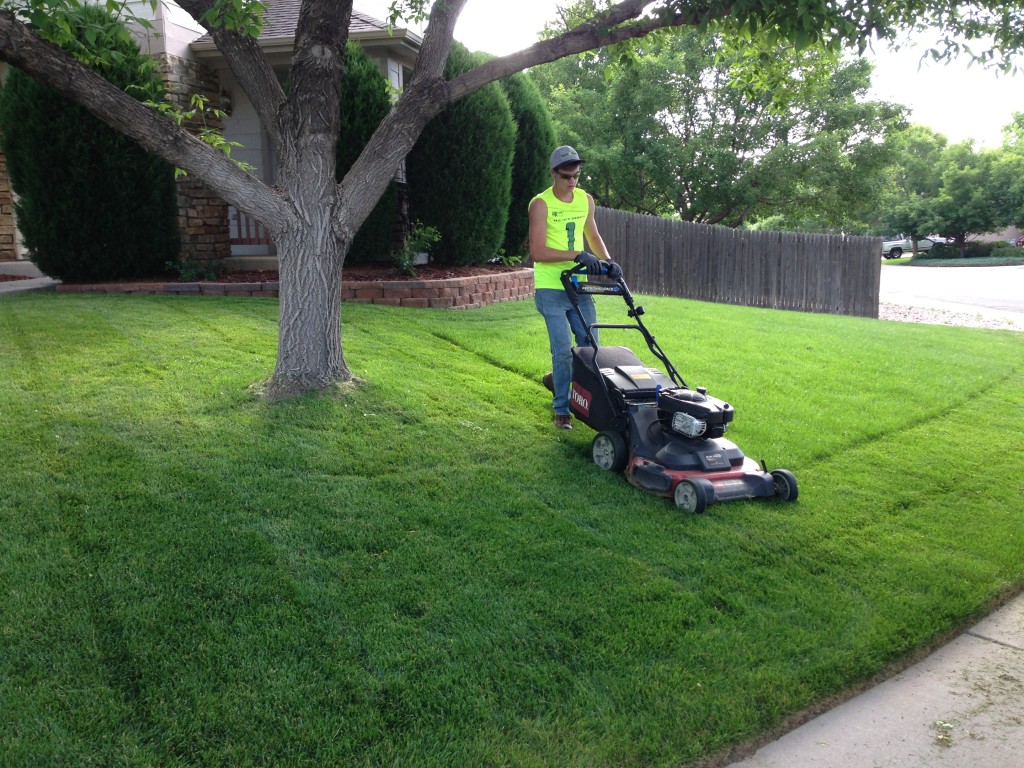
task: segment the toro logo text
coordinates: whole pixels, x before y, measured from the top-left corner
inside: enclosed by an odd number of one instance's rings
[[[592,400],[591,393],[579,385],[576,381],[572,385],[570,393],[570,406],[584,416],[589,417],[590,413],[590,404]]]

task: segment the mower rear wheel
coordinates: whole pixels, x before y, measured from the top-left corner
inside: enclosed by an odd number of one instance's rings
[[[605,431],[598,434],[594,439],[592,445],[592,458],[595,464],[605,470],[618,473],[624,470],[629,459],[626,443],[622,435],[616,432]]]
[[[673,495],[674,501],[677,507],[692,514],[702,514],[706,511],[710,496],[707,482],[699,479],[692,480],[682,480],[677,484]]]
[[[798,495],[798,485],[794,474],[788,470],[784,469],[777,469],[770,472],[775,484],[775,495],[780,499],[784,501],[793,501],[797,499]]]

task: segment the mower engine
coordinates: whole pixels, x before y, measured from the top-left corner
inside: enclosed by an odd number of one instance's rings
[[[657,401],[658,415],[663,427],[673,433],[689,438],[720,438],[727,431],[734,416],[734,408],[728,403],[707,395],[704,387],[699,387],[695,390],[685,389],[674,389],[661,393]]]

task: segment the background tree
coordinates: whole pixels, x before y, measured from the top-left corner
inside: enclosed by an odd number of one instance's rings
[[[522,72],[499,81],[508,99],[516,129],[514,152],[512,165],[510,205],[502,249],[507,256],[522,256],[527,254],[528,222],[528,205],[533,196],[548,186],[550,182],[548,164],[551,152],[558,144],[548,109],[529,73]]]
[[[931,206],[942,188],[943,154],[948,144],[946,137],[924,126],[914,125],[891,138],[894,151],[894,162],[882,177],[875,218],[875,233],[885,236],[904,235],[916,240],[929,234],[945,234],[935,223]]]
[[[921,197],[921,203],[928,217],[926,232],[937,232],[953,240],[963,256],[969,235],[991,232],[1001,224],[991,185],[992,152],[974,152],[973,142],[964,142],[947,147],[940,156],[941,176],[941,186],[933,198]]]
[[[1009,66],[1005,56],[1024,47],[1024,6],[1009,0],[978,0],[967,15],[956,0],[902,0],[886,3],[837,3],[826,0],[628,0],[612,3],[588,21],[519,52],[488,61],[449,81],[443,75],[456,22],[467,0],[394,0],[394,18],[429,16],[417,64],[403,92],[340,184],[335,179],[341,77],[352,7],[352,0],[303,0],[296,30],[290,89],[286,94],[252,35],[258,29],[261,4],[252,0],[177,0],[184,9],[205,26],[251,102],[280,162],[277,183],[271,187],[235,165],[227,156],[154,110],[144,107],[52,44],[75,39],[69,31],[81,23],[83,0],[0,0],[0,58],[47,84],[175,166],[183,168],[231,204],[262,222],[277,246],[280,263],[280,315],[277,362],[265,392],[273,398],[331,386],[352,379],[341,348],[340,285],[343,264],[354,237],[426,125],[444,109],[490,83],[524,69],[597,48],[637,39],[667,27],[715,27],[724,33],[759,39],[765,47],[793,43],[799,50],[818,43],[837,49],[847,44],[863,50],[872,37],[895,38],[901,30],[934,24],[947,38],[936,47],[939,57],[962,51],[961,39],[991,35],[992,46],[974,55]],[[109,7],[120,8],[119,0],[104,0]]]
[[[70,281],[96,281],[162,274],[168,261],[178,261],[180,244],[173,168],[51,88],[35,81],[19,70],[12,70],[0,95],[0,137],[13,189],[17,195],[15,206],[19,227],[26,247],[37,266],[51,276]],[[122,25],[101,8],[89,8],[84,18],[89,25],[77,28],[84,42],[85,30],[90,31],[89,49],[110,54],[105,63],[97,63],[96,72],[114,85],[144,99],[161,99],[164,91],[159,77]]]
[[[916,240],[929,235],[938,235],[951,239],[963,255],[969,238],[1013,223],[1014,175],[1024,170],[1020,156],[1015,160],[1011,149],[975,151],[972,141],[949,145],[945,136],[922,126],[912,126],[898,138],[897,160],[886,174],[887,182],[878,203],[875,232],[885,235],[902,234]]]
[[[635,58],[626,66],[612,66],[607,52],[585,54],[539,67],[536,75],[548,99],[560,135],[577,142],[586,159],[587,188],[601,205],[686,220],[735,226],[770,215],[813,218],[833,223],[874,197],[874,189],[891,158],[883,137],[903,124],[897,106],[866,100],[871,67],[864,61],[845,62],[840,55],[818,47],[800,52],[778,50],[769,57],[743,41],[737,44],[712,31],[682,31],[675,34],[654,36],[635,43]],[[759,77],[746,77],[755,68]]]
[[[993,158],[990,176],[994,202],[999,218],[1003,222],[1024,230],[1024,113],[1014,113],[1012,123],[1003,129],[1003,144]]]
[[[408,157],[407,166],[411,218],[439,231],[441,239],[431,250],[434,259],[440,263],[457,264],[483,263],[496,255],[504,239],[511,193],[512,164],[515,147],[515,128],[508,100],[499,84],[491,83],[446,109],[426,127]],[[445,78],[451,80],[473,69],[483,57],[469,52],[461,43],[454,42],[444,72]]]

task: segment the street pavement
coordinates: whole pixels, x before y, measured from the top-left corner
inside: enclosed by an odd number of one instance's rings
[[[1024,265],[995,267],[913,267],[882,264],[880,285],[880,300],[886,303],[946,310],[956,312],[979,312],[987,314],[1010,314],[1024,317]]]

